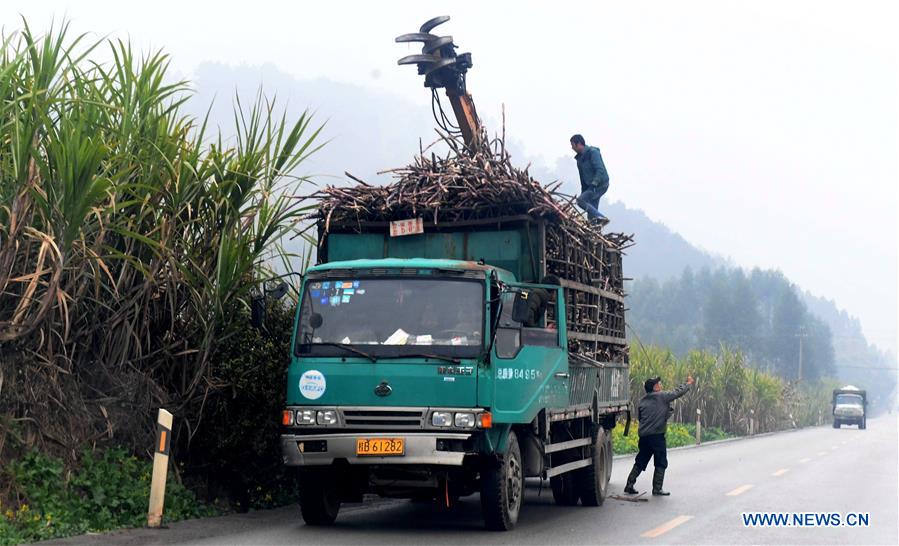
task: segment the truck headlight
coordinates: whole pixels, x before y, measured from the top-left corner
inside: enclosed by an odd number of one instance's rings
[[[432,426],[443,427],[448,427],[452,425],[453,421],[453,414],[450,412],[435,411],[432,414],[431,422]]]
[[[316,414],[315,410],[309,409],[305,409],[301,410],[297,410],[296,415],[296,425],[311,425],[315,424],[316,420]]]
[[[323,410],[317,412],[317,424],[322,425],[333,425],[337,423],[337,414],[335,410]]]
[[[475,417],[473,413],[456,413],[454,417],[454,423],[455,427],[466,428],[470,428],[474,426],[475,422]]]

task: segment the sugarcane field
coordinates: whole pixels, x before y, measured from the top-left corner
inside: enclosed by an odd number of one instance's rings
[[[128,3],[34,0],[1,6],[0,104],[0,545],[443,544],[899,544],[899,291],[899,61],[895,3],[666,1],[556,5],[529,1],[458,6],[444,2],[344,3]]]

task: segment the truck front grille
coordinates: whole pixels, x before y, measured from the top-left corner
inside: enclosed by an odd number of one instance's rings
[[[424,427],[426,415],[425,409],[399,408],[382,409],[378,408],[367,408],[347,409],[339,409],[342,415],[342,421],[347,428],[372,429],[420,429]]]

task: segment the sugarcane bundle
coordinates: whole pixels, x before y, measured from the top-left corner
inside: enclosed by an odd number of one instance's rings
[[[632,244],[632,236],[619,233],[603,233],[599,227],[588,223],[575,206],[574,200],[558,191],[562,183],[557,181],[544,185],[532,178],[527,170],[513,166],[502,139],[483,143],[476,153],[461,152],[452,139],[446,139],[451,149],[447,156],[439,156],[434,153],[419,153],[410,165],[382,172],[393,174],[394,182],[384,185],[372,185],[347,173],[357,184],[349,186],[326,186],[312,195],[320,204],[313,217],[328,232],[331,225],[389,221],[418,217],[433,224],[526,215],[547,220],[547,272],[588,285],[601,285],[604,289],[622,294],[620,252]]]

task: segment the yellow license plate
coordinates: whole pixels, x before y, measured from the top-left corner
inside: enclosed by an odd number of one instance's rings
[[[356,442],[356,452],[357,456],[403,456],[405,445],[404,438],[358,438]]]

